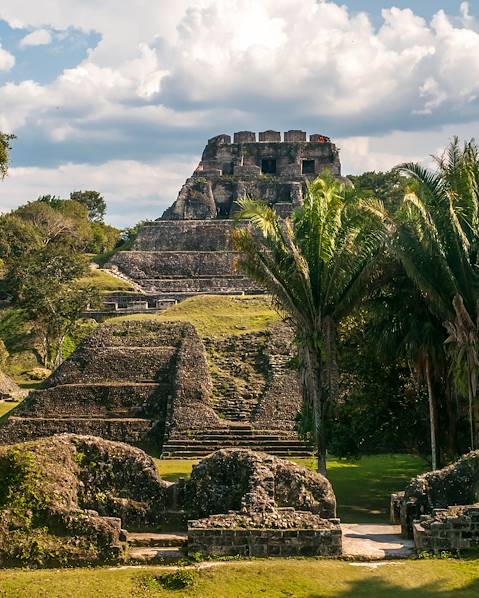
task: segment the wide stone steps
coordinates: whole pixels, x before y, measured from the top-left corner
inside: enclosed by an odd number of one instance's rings
[[[223,431],[211,430],[190,431],[179,437],[169,439],[163,446],[162,458],[188,458],[201,457],[224,448],[243,448],[285,457],[306,457],[311,455],[311,448],[296,436],[278,431],[254,430],[250,427],[242,426],[228,428]]]
[[[184,558],[183,546],[187,540],[187,534],[178,532],[165,534],[150,532],[144,533],[128,533],[128,561],[138,563],[155,563],[167,561],[175,561]]]
[[[205,457],[218,450],[226,448],[247,448],[252,451],[265,453],[282,458],[310,458],[312,453],[304,450],[282,450],[265,447],[260,447],[250,446],[246,447],[238,446],[220,446],[213,450],[208,449],[182,450],[176,450],[173,452],[162,453],[162,459],[168,460],[187,459],[196,459]]]

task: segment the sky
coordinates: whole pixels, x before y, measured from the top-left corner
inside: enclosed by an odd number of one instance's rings
[[[340,148],[344,175],[371,170],[386,170],[403,161],[420,161],[441,151],[454,134],[466,139],[479,135],[479,0],[464,2],[453,0],[347,0],[341,3],[324,0],[70,0],[0,0],[0,131],[16,133],[10,173],[0,185],[0,212],[5,212],[47,193],[67,197],[72,190],[94,189],[103,193],[108,205],[107,221],[118,226],[130,226],[143,219],[157,219],[174,200],[180,188],[196,166],[208,137],[240,130],[299,129],[331,136]]]

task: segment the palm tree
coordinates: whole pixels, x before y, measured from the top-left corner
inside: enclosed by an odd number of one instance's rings
[[[396,263],[389,277],[389,285],[376,288],[374,293],[367,302],[370,324],[368,328],[368,342],[372,342],[380,355],[387,359],[406,359],[419,389],[424,385],[427,391],[428,401],[432,470],[438,469],[437,419],[437,406],[436,387],[444,381],[445,361],[444,342],[446,338],[446,333],[440,321],[431,314],[423,297],[405,274],[400,264]]]
[[[289,317],[294,327],[303,370],[303,385],[306,404],[311,405],[314,421],[313,431],[318,455],[318,470],[326,474],[327,438],[327,427],[330,410],[337,394],[338,372],[336,345],[336,333],[339,322],[346,316],[361,297],[373,272],[374,259],[379,253],[385,236],[383,227],[366,213],[353,188],[326,175],[309,184],[304,204],[289,218],[282,220],[273,209],[263,202],[246,198],[241,201],[239,219],[249,219],[250,227],[236,229],[233,236],[234,247],[240,252],[237,266],[271,293],[274,305]]]
[[[473,411],[477,393],[477,382],[479,365],[476,354],[479,336],[478,322],[479,278],[477,267],[479,243],[479,169],[478,150],[473,140],[461,148],[457,138],[452,141],[444,155],[436,159],[438,170],[432,171],[416,164],[404,164],[398,169],[410,177],[411,185],[402,207],[393,218],[378,206],[373,206],[376,216],[386,224],[394,239],[391,248],[403,265],[407,274],[418,288],[432,315],[443,323],[449,335],[446,342],[450,349],[450,358],[458,383],[466,387],[469,401],[470,441],[471,449],[475,446],[474,416]]]

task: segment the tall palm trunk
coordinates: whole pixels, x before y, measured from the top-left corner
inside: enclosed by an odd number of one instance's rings
[[[431,455],[432,469],[437,470],[437,456],[436,433],[436,411],[435,398],[432,378],[431,365],[431,358],[429,354],[426,357],[426,377],[428,393],[430,427],[431,447]]]
[[[322,385],[320,361],[320,357],[318,353],[315,349],[313,343],[307,343],[305,350],[305,390],[313,410],[314,439],[318,462],[317,463],[318,472],[325,475],[327,474],[327,460],[324,409],[322,398]]]
[[[470,450],[475,450],[475,432],[474,411],[474,407],[473,409],[474,404],[475,394],[473,390],[472,374],[470,372],[468,375],[468,407],[469,415],[470,437]]]

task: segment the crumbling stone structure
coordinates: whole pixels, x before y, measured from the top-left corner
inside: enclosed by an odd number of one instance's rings
[[[330,482],[323,476],[299,465],[265,454],[242,449],[224,449],[214,453],[193,468],[192,474],[185,491],[185,501],[186,509],[190,516],[197,518],[234,511],[246,513],[255,512],[266,512],[282,507],[287,507],[316,514],[325,519],[336,518],[336,499]]]
[[[413,479],[406,488],[404,492],[392,496],[393,519],[399,512],[402,532],[406,536],[413,537],[414,521],[418,521],[424,516],[430,516],[437,510],[447,509],[453,506],[465,506],[479,503],[479,451],[473,451],[463,457],[456,462],[440,470],[425,473]]]
[[[140,232],[130,251],[118,251],[107,265],[140,286],[146,293],[159,295],[159,299],[179,300],[200,293],[251,293],[260,292],[256,285],[234,270],[236,254],[232,249],[230,239],[238,200],[246,196],[264,200],[274,207],[280,215],[286,216],[302,203],[308,182],[327,170],[339,178],[341,171],[338,150],[328,137],[321,135],[311,135],[308,140],[305,131],[286,131],[283,141],[279,132],[266,131],[259,134],[259,142],[254,132],[237,132],[232,143],[230,135],[219,135],[209,140],[199,165],[180,191],[177,199],[158,221],[146,224]]]
[[[188,413],[193,412],[204,425],[216,423],[219,418],[207,404],[210,388],[207,363],[202,343],[193,326],[186,323],[159,324],[150,321],[138,322],[134,321],[103,325],[47,380],[44,389],[34,391],[11,415],[0,429],[0,442],[9,443],[60,433],[88,434],[138,445],[151,444],[161,449],[167,420],[170,426],[189,420]],[[185,355],[190,355],[191,361],[188,367],[184,366]]]
[[[342,534],[336,515],[336,501],[330,482],[324,477],[307,469],[268,455],[242,450],[227,449],[216,452],[194,468],[185,490],[185,507],[190,516],[204,518],[188,521],[188,552],[192,555],[196,552],[211,556],[303,556],[307,555],[324,556],[336,556],[342,553]]]
[[[13,443],[60,433],[70,433],[91,435],[141,446],[150,445],[167,457],[200,457],[226,446],[246,446],[280,455],[303,456],[309,454],[308,447],[298,439],[295,429],[295,417],[301,403],[300,387],[297,372],[286,367],[292,356],[291,336],[282,324],[264,333],[210,341],[208,350],[192,324],[177,322],[137,321],[113,322],[102,326],[47,380],[42,390],[35,390],[0,426],[0,443]]]
[[[65,434],[0,448],[0,566],[62,566],[118,563],[136,557],[128,551],[144,533],[130,533],[140,530],[153,532],[179,512],[189,519],[201,512],[210,517],[202,520],[189,520],[188,545],[190,553],[261,555],[341,555],[341,533],[338,520],[324,518],[335,513],[335,498],[329,482],[321,476],[291,463],[248,451],[221,451],[196,468],[191,481],[166,482],[160,479],[153,459],[139,449],[94,437]],[[240,500],[241,511],[210,515]],[[219,496],[215,498],[205,490],[210,483]]]
[[[117,562],[124,559],[127,537],[123,527],[132,528],[158,524],[164,517],[167,506],[169,483],[159,480],[153,460],[140,450],[124,444],[110,442],[98,438],[69,435],[61,435],[17,445],[0,447],[0,566],[17,565],[58,566]]]
[[[0,370],[0,400],[13,400],[23,398],[25,394],[19,386],[9,377]]]
[[[263,199],[276,207],[282,213],[288,213],[293,207],[301,204],[307,180],[317,177],[326,170],[337,176],[341,176],[341,171],[338,150],[328,137],[312,134],[309,139],[304,131],[287,131],[281,141],[281,133],[274,131],[260,132],[258,141],[254,132],[244,131],[234,134],[233,144],[229,135],[219,135],[209,140],[199,165],[191,178],[187,180],[176,201],[163,215],[163,219],[186,220],[201,220],[221,218],[229,218],[236,210],[236,201],[245,196]]]
[[[297,512],[292,509],[286,508],[265,514],[261,513],[251,515],[231,514],[224,516],[214,516],[206,519],[189,522],[188,531],[188,555],[193,556],[199,554],[212,557],[229,556],[260,557],[278,556],[289,557],[319,556],[326,557],[340,556],[342,552],[342,535],[339,519],[326,520],[316,515],[304,512]]]

